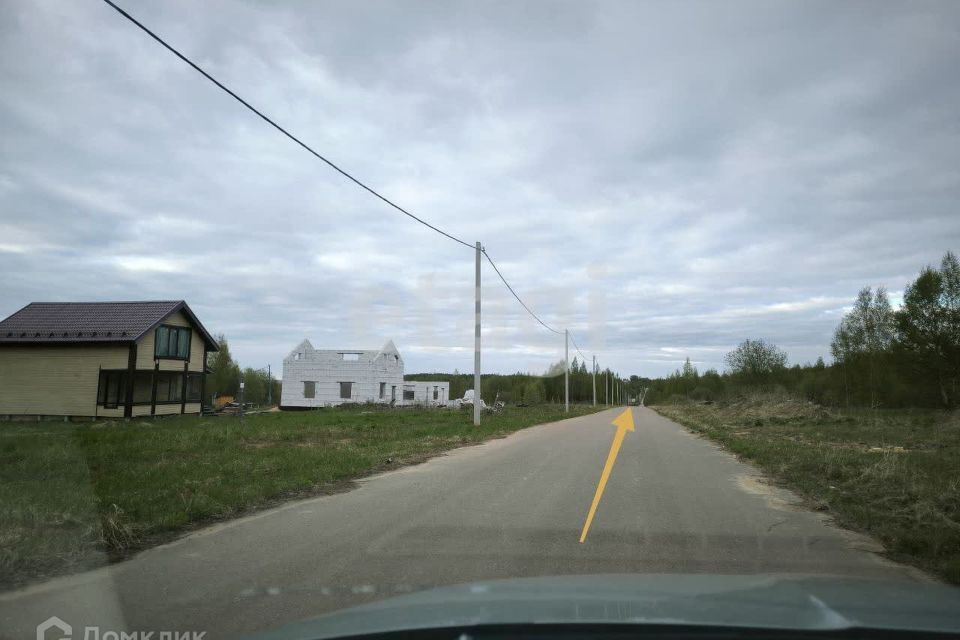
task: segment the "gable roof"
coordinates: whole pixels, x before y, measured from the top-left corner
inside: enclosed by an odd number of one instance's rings
[[[378,358],[389,355],[395,355],[399,361],[401,359],[399,352],[392,340],[388,340],[386,344],[379,350],[339,349],[315,349],[308,339],[304,339],[301,343],[290,352],[285,360],[293,359],[296,353],[303,353],[307,360],[314,359],[318,356],[322,357],[339,356],[343,354],[355,354],[358,359],[345,362],[374,363]]]
[[[183,300],[175,301],[72,302],[37,302],[31,303],[0,322],[0,343],[72,343],[135,342],[175,312],[182,311],[202,336],[209,350],[217,351],[217,342],[206,330]]]
[[[389,339],[382,348],[378,351],[374,357],[374,360],[382,355],[394,355],[399,357],[399,352],[397,348],[391,339]]]

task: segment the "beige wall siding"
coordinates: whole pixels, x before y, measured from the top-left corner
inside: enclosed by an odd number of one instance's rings
[[[0,345],[0,415],[65,415],[92,416],[96,414],[96,403],[100,369],[126,369],[128,362],[128,345]]]
[[[179,414],[181,409],[180,402],[175,404],[156,404],[156,411],[155,415],[164,415]],[[149,414],[149,407],[146,407],[148,411]]]
[[[204,348],[205,344],[202,335],[197,331],[193,329],[191,341],[190,370],[196,372],[205,370],[204,353]]]
[[[162,415],[179,414],[180,410],[180,404],[174,405],[157,405],[157,411],[156,415]],[[135,405],[133,408],[133,417],[150,417],[150,405]],[[185,406],[185,414],[199,414],[201,410],[200,403],[191,403],[187,402]]]
[[[137,368],[143,370],[150,370],[154,369],[155,330],[150,330],[138,343]],[[202,335],[194,329],[191,338],[191,352],[189,366],[190,372],[200,372],[204,370],[203,353],[204,344]],[[190,326],[190,322],[184,314],[178,311],[164,319],[162,324],[178,326]],[[184,362],[180,360],[160,359],[159,364],[160,371],[183,371]]]

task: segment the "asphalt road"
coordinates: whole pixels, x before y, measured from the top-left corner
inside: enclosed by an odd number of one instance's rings
[[[756,470],[646,408],[633,408],[637,431],[627,434],[585,543],[577,542],[616,428],[610,424],[620,409],[526,429],[507,438],[457,450],[424,463],[366,479],[350,492],[296,502],[199,532],[116,565],[0,595],[0,636],[35,638],[35,624],[54,614],[72,624],[77,638],[83,626],[122,631],[205,631],[212,639],[271,628],[290,621],[355,604],[439,585],[502,577],[635,572],[706,573],[815,573],[922,580],[920,573],[881,559],[869,539],[832,527],[823,515],[801,509],[791,493],[768,486]]]

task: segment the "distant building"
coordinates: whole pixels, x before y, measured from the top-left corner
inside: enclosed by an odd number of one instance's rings
[[[449,398],[449,383],[429,381],[404,381],[404,363],[393,341],[389,341],[379,350],[316,350],[308,340],[304,340],[283,360],[283,376],[281,408],[309,408],[368,402],[401,406],[406,405],[446,405]]]
[[[205,386],[205,366],[207,353],[217,351],[217,344],[185,302],[180,301],[32,303],[0,322],[0,417],[42,416],[91,417],[130,417],[192,413],[200,413]]]
[[[444,406],[449,402],[449,383],[437,381],[421,381],[404,381],[404,404],[410,404],[435,405]]]

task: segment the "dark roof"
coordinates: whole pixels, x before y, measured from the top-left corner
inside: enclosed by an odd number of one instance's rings
[[[217,343],[199,321],[184,301],[78,302],[33,302],[0,322],[0,343],[74,343],[129,342],[137,341],[173,313],[181,311],[186,315],[203,337],[209,350],[217,350]]]

